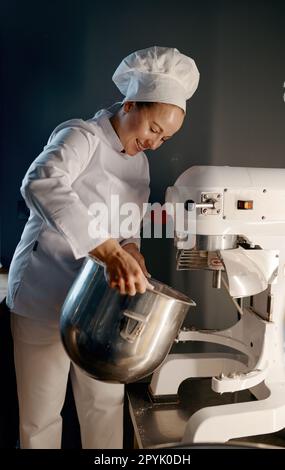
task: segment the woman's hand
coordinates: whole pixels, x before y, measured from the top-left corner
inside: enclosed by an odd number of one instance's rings
[[[89,254],[94,256],[105,263],[110,287],[117,287],[121,294],[135,295],[137,293],[145,293],[146,288],[150,286],[139,264],[134,257],[121,247],[117,241],[113,239],[109,239],[90,252]]]
[[[146,277],[150,279],[151,275],[148,271],[145,264],[145,260],[143,256],[140,252],[136,243],[129,243],[125,245],[122,248],[126,251],[132,256],[134,257],[134,258],[138,263],[141,269]]]

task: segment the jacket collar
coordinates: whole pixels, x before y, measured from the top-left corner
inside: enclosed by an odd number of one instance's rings
[[[124,153],[124,149],[120,140],[110,121],[110,119],[115,112],[120,108],[122,102],[118,102],[113,105],[108,109],[104,109],[95,114],[95,118],[97,123],[102,129],[108,141],[114,149],[122,154],[122,156],[128,156]]]

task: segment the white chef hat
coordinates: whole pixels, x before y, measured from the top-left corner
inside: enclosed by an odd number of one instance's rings
[[[173,104],[178,106],[186,111],[186,100],[193,95],[197,88],[199,80],[199,72],[193,59],[179,52],[176,48],[171,48],[154,46],[131,53],[123,60],[116,70],[112,78],[114,82],[121,92],[125,97],[124,101],[157,102]]]

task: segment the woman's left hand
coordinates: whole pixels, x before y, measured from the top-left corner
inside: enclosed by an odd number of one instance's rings
[[[132,256],[133,256],[138,263],[144,274],[148,279],[149,277],[150,279],[151,275],[148,271],[145,264],[145,260],[143,256],[140,252],[137,245],[134,243],[129,243],[125,245],[122,248],[126,251]]]

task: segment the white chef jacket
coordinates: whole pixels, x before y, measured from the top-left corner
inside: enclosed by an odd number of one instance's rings
[[[122,153],[122,145],[109,119],[122,103],[117,103],[107,110],[101,110],[92,119],[85,121],[78,119],[68,121],[58,126],[51,135],[43,151],[32,164],[25,175],[21,188],[21,192],[30,210],[30,215],[15,253],[9,270],[7,303],[11,311],[24,316],[41,320],[58,321],[59,313],[68,291],[89,251],[102,243],[110,237],[115,238],[122,244],[127,243],[118,233],[113,234],[110,226],[107,235],[93,239],[89,229],[92,215],[88,209],[95,202],[104,202],[108,206],[112,195],[119,195],[120,206],[127,202],[136,203],[140,208],[141,215],[143,215],[143,206],[149,199],[149,171],[147,159],[143,151],[132,157]],[[137,236],[126,241],[134,241],[139,244]]]

